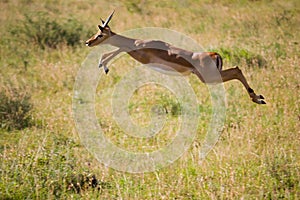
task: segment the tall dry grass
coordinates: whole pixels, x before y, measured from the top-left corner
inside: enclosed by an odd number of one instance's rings
[[[1,1],[0,21],[2,25],[0,44],[0,78],[1,86],[20,88],[31,96],[30,101],[32,108],[30,113],[31,125],[22,129],[0,130],[0,199],[52,199],[56,198],[75,199],[278,199],[299,199],[300,193],[299,133],[300,134],[299,63],[299,2],[295,0],[285,1],[235,1],[231,0],[217,1],[110,1],[61,1],[16,0],[12,1]],[[150,26],[164,27],[181,32],[193,38],[205,49],[212,49],[220,52],[225,58],[225,69],[237,64],[242,69],[253,88],[266,97],[267,105],[261,106],[252,103],[240,83],[233,81],[225,84],[227,98],[226,119],[222,133],[218,143],[202,163],[199,159],[199,149],[210,120],[210,107],[208,89],[194,75],[188,78],[197,96],[201,113],[198,124],[197,136],[190,149],[177,161],[168,167],[152,173],[138,174],[123,173],[107,168],[100,163],[84,148],[77,134],[72,116],[72,101],[74,80],[81,64],[91,50],[83,46],[83,41],[96,30],[99,17],[105,18],[114,8],[116,13],[110,25],[114,31],[121,32],[131,29]],[[126,140],[123,132],[119,130],[105,105],[110,99],[109,90],[104,91],[99,84],[97,91],[97,115],[107,137],[129,149],[142,150],[151,150],[164,145],[168,137],[160,136],[152,141]],[[71,35],[76,33],[76,45],[69,45],[65,37],[56,47],[45,45],[41,47],[30,32],[24,32],[22,23],[28,23],[26,16],[34,16],[41,12],[46,13],[46,19],[51,24],[60,24],[55,27],[47,27],[53,32],[71,19],[76,19],[73,31],[71,22],[68,30]],[[150,110],[147,106],[157,103],[165,105],[170,109],[176,106],[176,99],[169,93],[159,89],[143,89],[132,97],[130,111],[136,123],[147,124]],[[111,89],[125,72],[129,70],[133,62],[129,57],[124,57],[112,66],[109,75],[101,79],[104,85]],[[169,114],[169,132],[176,128],[177,115]],[[27,24],[28,29],[36,27],[45,23],[44,19]]]

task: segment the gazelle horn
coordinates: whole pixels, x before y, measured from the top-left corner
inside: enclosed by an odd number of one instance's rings
[[[107,26],[111,19],[115,11],[115,9],[106,20],[104,23],[102,19],[101,22],[102,20],[102,27],[101,25],[100,31],[101,29],[102,28],[103,29]]]

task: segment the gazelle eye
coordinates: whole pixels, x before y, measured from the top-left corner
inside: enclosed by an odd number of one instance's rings
[[[103,35],[98,35],[97,38],[99,38],[103,37]]]

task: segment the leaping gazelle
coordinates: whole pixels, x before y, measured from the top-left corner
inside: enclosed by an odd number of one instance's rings
[[[195,74],[202,82],[207,84],[212,83],[220,83],[236,79],[240,81],[244,86],[253,102],[260,104],[266,104],[262,95],[256,95],[254,91],[247,82],[242,72],[238,67],[222,70],[222,58],[217,52],[193,52],[175,47],[165,42],[156,40],[144,40],[134,39],[119,35],[111,31],[110,27],[108,25],[114,13],[113,11],[112,13],[105,21],[101,20],[103,25],[98,25],[99,30],[96,34],[86,41],[86,45],[90,47],[102,44],[109,44],[118,48],[118,49],[104,54],[99,62],[99,67],[104,67],[105,73],[109,71],[107,67],[108,62],[117,55],[122,52],[126,52],[133,58],[143,64],[146,64],[154,68],[159,71],[168,72],[178,72],[183,75]]]

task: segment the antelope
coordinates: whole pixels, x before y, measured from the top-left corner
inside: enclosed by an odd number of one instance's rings
[[[241,82],[247,91],[252,101],[258,104],[266,104],[262,95],[257,95],[249,85],[245,77],[242,72],[237,66],[229,69],[223,70],[223,64],[221,56],[215,52],[194,52],[182,49],[171,45],[165,42],[157,40],[145,40],[129,38],[118,34],[112,31],[108,25],[114,13],[114,10],[105,21],[101,19],[102,24],[98,25],[99,31],[86,41],[86,46],[91,47],[103,44],[108,44],[117,47],[117,49],[107,53],[103,54],[99,61],[99,68],[103,67],[106,74],[109,72],[107,65],[113,58],[122,52],[128,53],[131,57],[139,62],[148,66],[158,71],[169,74],[174,74],[174,72],[185,75],[195,74],[203,83],[208,84],[221,83],[236,79]]]

